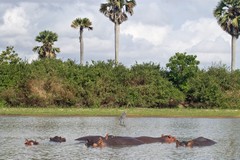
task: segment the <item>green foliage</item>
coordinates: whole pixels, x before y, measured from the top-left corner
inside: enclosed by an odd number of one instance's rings
[[[51,31],[43,30],[45,31],[40,32],[38,36],[34,39],[38,42],[42,43],[42,46],[37,46],[33,48],[33,51],[38,53],[39,54],[39,58],[54,58],[56,57],[56,53],[58,53],[60,52],[60,48],[57,48],[53,47],[54,43],[54,42],[58,40],[58,35],[55,33]]]
[[[175,86],[182,91],[186,92],[188,89],[187,83],[189,79],[189,78],[194,77],[198,70],[199,70],[198,66],[200,62],[196,60],[196,58],[197,56],[192,55],[188,55],[185,53],[177,53],[169,59],[169,63],[166,64],[168,71],[167,76],[168,78],[173,84]]]
[[[0,104],[12,106],[27,106],[36,107],[40,106],[44,107],[55,106],[68,107],[95,108],[133,107],[156,108],[173,107],[182,106],[196,108],[239,108],[240,104],[240,70],[232,72],[224,65],[216,65],[204,70],[195,72],[194,76],[188,77],[185,84],[187,89],[183,92],[170,81],[166,77],[165,73],[169,73],[160,68],[160,66],[153,63],[136,64],[128,68],[121,64],[117,65],[111,60],[106,62],[100,61],[93,61],[84,66],[77,64],[73,61],[69,60],[65,62],[57,59],[40,59],[29,64],[25,62],[13,63],[4,63],[0,65]]]
[[[134,0],[108,0],[107,3],[102,3],[99,11],[105,15],[105,16],[109,18],[109,20],[113,22],[114,23],[120,24],[128,19],[127,14],[125,13],[130,13],[128,14],[133,15],[134,12],[133,9],[136,5],[136,1]]]
[[[214,15],[217,20],[218,24],[222,27],[222,29],[231,35],[237,38],[239,37],[240,32],[240,14],[239,10],[240,6],[240,1],[238,0],[220,0],[220,1],[216,7],[213,12]]]
[[[103,61],[93,62],[85,66],[77,65],[72,61],[69,60],[65,62],[55,59],[44,59],[35,61],[30,64],[26,64],[24,70],[21,70],[24,74],[18,82],[17,84],[8,86],[2,91],[1,98],[10,105],[14,106],[18,105],[31,106],[68,106],[91,107],[150,107],[159,107],[176,106],[185,99],[183,93],[176,89],[168,80],[163,78],[160,73],[160,67],[151,63],[142,65],[136,64],[130,69],[120,64],[115,66],[114,61],[103,62]]]
[[[184,101],[184,97],[183,93],[178,90],[168,81],[162,77],[160,71],[160,67],[159,65],[155,65],[151,63],[147,63],[143,64],[137,64],[133,66],[132,67],[130,71],[130,75],[127,81],[126,81],[129,87],[128,86],[128,91],[129,95],[127,97],[127,101],[128,105],[140,107],[156,107],[177,106],[180,102]]]
[[[190,88],[187,93],[187,99],[193,106],[202,108],[217,107],[221,107],[221,106],[223,103],[223,93],[221,88],[218,82],[218,78],[213,75],[206,74],[203,70],[202,72],[198,72],[198,73],[195,77],[191,78],[188,82],[188,84],[190,87]]]
[[[18,57],[18,55],[14,49],[14,47],[12,46],[7,46],[5,51],[2,51],[1,55],[0,53],[0,65],[5,64],[3,63],[11,64],[15,64],[21,62],[21,58]]]
[[[10,87],[16,86],[20,81],[22,79],[25,77],[26,70],[25,70],[27,66],[26,62],[21,62],[16,64],[10,63],[11,64],[6,63],[0,64],[0,92]]]
[[[233,72],[231,72],[230,77],[229,83],[228,83],[230,87],[229,88],[228,90],[225,90],[224,96],[225,100],[225,104],[224,108],[230,108],[239,109],[240,107],[240,70],[236,70]]]
[[[87,18],[77,18],[72,22],[71,27],[72,27],[76,29],[76,28],[80,28],[80,30],[82,30],[86,28],[90,30],[91,30],[94,28],[90,25],[92,25],[92,22]]]
[[[208,70],[206,72],[207,75],[212,76],[216,78],[216,83],[221,86],[221,88],[223,91],[230,90],[234,88],[233,84],[235,84],[236,83],[232,83],[233,74],[232,74],[227,66],[220,63],[221,64],[216,64],[208,68]]]

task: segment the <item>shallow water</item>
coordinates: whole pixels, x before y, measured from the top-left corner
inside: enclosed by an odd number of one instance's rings
[[[36,160],[40,159],[49,160],[60,160],[99,159],[142,159],[181,160],[222,160],[220,159],[235,160],[240,159],[240,140],[239,136],[240,130],[240,119],[222,119],[194,118],[127,118],[125,121],[126,127],[118,125],[118,118],[114,117],[17,117],[6,117],[2,116],[0,119],[0,160],[21,160],[29,159]],[[112,148],[108,147],[102,148],[88,148],[83,144],[73,140],[82,136],[93,135],[104,135],[107,133],[122,136],[149,136],[158,137],[162,134],[170,134],[180,140],[188,140],[202,136],[213,140],[218,143],[212,146],[197,148],[176,148],[174,144],[162,144],[156,143],[137,146],[118,148]],[[63,143],[57,143],[49,142],[49,137],[60,136],[67,138],[67,142]],[[36,146],[24,146],[25,138],[37,140],[40,144]]]

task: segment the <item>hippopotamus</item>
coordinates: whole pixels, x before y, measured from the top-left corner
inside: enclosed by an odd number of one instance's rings
[[[164,143],[172,143],[176,141],[176,138],[172,136],[168,135],[163,135],[160,137],[149,137],[145,136],[137,137],[117,136],[109,135],[108,134],[104,137],[100,136],[90,136],[82,137],[75,140],[85,141],[86,146],[91,147],[89,146],[95,147],[114,146],[133,146],[145,144],[154,143],[159,143],[157,142]]]
[[[24,144],[28,146],[37,145],[40,143],[34,140],[31,140],[25,139],[25,143]]]
[[[148,136],[134,137],[137,139],[141,141],[146,144],[153,143],[158,143],[156,142],[165,143],[171,143],[176,142],[176,138],[170,135],[163,135],[160,137],[146,137]]]
[[[199,147],[210,146],[216,144],[216,142],[212,140],[202,137],[198,137],[198,138],[193,139],[189,141],[185,141],[179,142],[180,141],[176,140],[176,147],[181,147],[179,146],[188,147],[192,147],[190,148],[195,147]]]
[[[64,138],[60,136],[54,136],[56,137],[52,137],[51,136],[50,141],[55,142],[61,142],[59,143],[63,142],[66,142],[66,138]]]
[[[80,141],[86,142],[87,141],[97,142],[101,136],[101,138],[105,138],[103,136],[95,135],[89,135],[91,136],[86,136],[75,139],[75,140]]]
[[[89,147],[89,146],[96,147],[103,147],[108,146],[112,147],[116,146],[120,147],[127,146],[134,146],[144,144],[144,142],[142,142],[142,141],[132,137],[115,136],[110,136],[106,135],[105,137],[101,137],[101,135],[98,140],[98,141],[93,142],[95,141],[92,139],[88,139],[86,144],[85,145]]]

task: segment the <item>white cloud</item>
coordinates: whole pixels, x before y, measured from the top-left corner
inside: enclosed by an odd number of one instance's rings
[[[121,32],[123,34],[129,35],[133,36],[133,40],[144,39],[151,43],[155,45],[160,45],[166,36],[167,36],[170,29],[168,26],[157,26],[145,24],[139,23],[135,24],[130,22],[126,27],[125,25]]]
[[[3,17],[3,23],[0,27],[1,36],[7,36],[5,35],[12,36],[18,34],[23,34],[27,33],[27,28],[29,24],[29,22],[26,14],[23,8],[19,7],[13,7],[15,8],[8,9],[5,13]]]
[[[160,63],[163,67],[176,52],[184,52],[197,55],[202,64],[211,66],[212,62],[219,61],[230,63],[230,41],[231,37],[220,28],[212,14],[213,9],[217,4],[218,0],[212,0],[208,2],[200,0],[189,0],[185,1],[173,0],[169,1],[165,0],[158,1],[156,0],[138,1],[133,16],[129,16],[129,19],[121,25],[119,61],[125,65],[129,66],[136,62],[153,62]],[[56,56],[65,60],[70,58],[79,62],[79,32],[70,27],[72,21],[78,17],[88,17],[93,23],[93,31],[84,31],[85,53],[84,61],[114,59],[114,24],[99,11],[100,4],[107,0],[73,0],[69,2],[65,0],[44,0],[40,1],[36,0],[4,0],[0,7],[0,49],[4,48],[9,45],[14,45],[16,50],[23,58],[34,59],[37,57],[37,53],[32,52],[33,47],[40,44],[34,41],[38,33],[46,29],[55,32],[59,35],[58,42],[54,45],[61,48],[61,53]],[[237,42],[237,53],[239,53],[240,39]],[[240,59],[240,54],[238,55],[237,59]]]
[[[225,54],[229,52],[230,48],[229,41],[224,40],[223,37],[215,37],[217,38],[213,41],[214,40],[207,40],[201,41],[195,45],[191,47],[188,51],[193,53],[195,52],[199,52],[211,54],[220,53]]]

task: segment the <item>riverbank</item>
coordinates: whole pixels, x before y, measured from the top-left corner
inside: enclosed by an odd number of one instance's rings
[[[211,118],[219,117],[226,118],[240,118],[240,110],[212,109],[160,109],[138,108],[110,108],[112,109],[106,108],[102,109],[96,108],[91,109],[87,108],[8,108],[2,107],[4,108],[0,108],[0,115],[5,116],[119,116],[124,111],[126,112],[128,117],[194,117],[198,118],[202,117]]]

